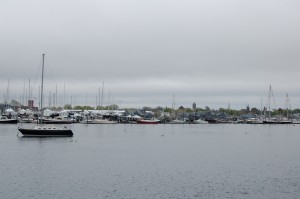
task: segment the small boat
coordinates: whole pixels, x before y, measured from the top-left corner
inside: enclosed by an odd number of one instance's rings
[[[249,124],[263,124],[263,121],[258,118],[250,118],[246,120],[246,123]]]
[[[42,124],[43,120],[41,119],[41,123],[36,126],[32,128],[27,128],[19,127],[18,129],[23,135],[24,136],[29,136],[48,137],[72,137],[73,135],[73,133],[71,129],[70,129],[66,126],[55,126],[48,124]],[[41,102],[41,118],[44,118],[43,117],[43,87],[44,67],[44,58],[45,54],[43,54],[42,57],[42,72],[41,91],[41,98],[40,96]]]
[[[4,124],[2,123],[9,124],[16,124],[18,121],[18,119],[15,119],[9,118],[5,115],[2,115],[0,119],[0,124]]]
[[[171,121],[167,123],[170,124],[185,124],[186,122],[187,121],[177,119],[173,119],[175,120],[171,120]]]
[[[215,124],[218,123],[218,120],[216,119],[211,118],[213,119],[205,119],[205,121],[206,121],[211,124],[211,123]]]
[[[48,119],[50,118],[46,119],[43,119],[42,123],[47,124],[69,124],[73,123],[72,120],[67,119],[55,118]]]
[[[154,119],[141,119],[136,121],[138,122],[136,123],[141,124],[159,124],[160,122],[160,120]]]
[[[88,120],[86,119],[82,121],[79,123],[88,124],[117,124],[118,122],[116,121],[104,119],[94,119]]]
[[[36,119],[27,117],[25,118],[20,118],[19,117],[18,122],[23,123],[37,123]]]
[[[279,121],[278,123],[277,118],[265,118],[265,120],[263,120],[263,124],[279,124]]]
[[[284,117],[282,119],[281,117],[279,123],[282,124],[291,124],[294,122],[292,120]]]
[[[203,120],[201,119],[197,119],[199,120],[194,120],[193,123],[196,124],[208,124],[208,121]]]

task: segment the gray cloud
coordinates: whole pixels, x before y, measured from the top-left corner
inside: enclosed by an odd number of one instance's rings
[[[43,1],[31,0],[25,1],[4,1],[0,9],[1,34],[0,63],[2,70],[0,75],[2,93],[5,93],[8,79],[10,79],[11,94],[17,97],[24,92],[24,84],[30,77],[35,83],[35,94],[37,95],[41,54],[46,52],[46,93],[55,91],[56,84],[62,94],[63,84],[67,85],[68,98],[75,95],[79,104],[89,101],[92,105],[104,80],[107,99],[109,91],[115,100],[125,106],[170,106],[174,93],[179,104],[189,106],[195,101],[199,106],[226,107],[230,101],[231,107],[241,108],[248,104],[259,107],[261,100],[265,101],[269,85],[272,84],[283,107],[285,93],[289,93],[294,106],[299,107],[299,89],[300,39],[299,14],[300,3],[296,1],[240,1],[236,0],[224,1],[217,0],[209,1],[156,0],[152,1],[123,0],[83,1]]]

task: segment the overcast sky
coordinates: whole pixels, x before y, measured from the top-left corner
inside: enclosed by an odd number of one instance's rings
[[[300,0],[144,0],[1,0],[0,12],[1,35],[0,40],[1,91],[0,102],[7,96],[8,80],[9,82],[9,97],[22,101],[29,91],[29,77],[33,96],[37,99],[40,82],[42,53],[46,53],[45,76],[45,98],[47,104],[49,92],[55,93],[57,88],[58,104],[70,103],[83,105],[87,104],[95,106],[104,81],[103,106],[113,102],[121,107],[166,106],[171,107],[174,95],[176,106],[190,107],[194,101],[198,107],[225,108],[230,104],[231,108],[243,108],[248,104],[252,107],[260,108],[266,104],[269,86],[272,85],[277,108],[285,106],[285,94],[289,94],[292,108],[300,108]]]

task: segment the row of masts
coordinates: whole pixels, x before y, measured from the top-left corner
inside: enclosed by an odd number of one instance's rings
[[[31,80],[29,77],[28,84],[28,91],[26,88],[26,84],[24,80],[24,83],[23,94],[20,94],[19,99],[19,103],[26,106],[27,102],[29,107],[29,101],[33,100],[38,101],[38,107],[43,108],[44,101],[42,96],[44,96],[44,84],[44,75],[42,75],[42,82],[40,88],[39,86],[38,96],[40,97],[34,97],[33,92],[33,88],[31,85]],[[76,96],[70,96],[70,104],[66,99],[66,89],[65,84],[64,82],[63,95],[64,96],[58,95],[58,89],[56,84],[55,92],[49,92],[48,99],[48,106],[49,108],[53,107],[63,107],[64,105],[69,104],[72,106],[77,103],[76,102]],[[96,95],[96,107],[102,107],[104,103],[104,81],[102,81],[102,88],[99,87],[99,92],[97,97]],[[11,98],[10,95],[10,81],[8,78],[8,82],[6,90],[4,94],[3,95],[3,103],[8,104],[12,101],[10,100],[15,100],[15,98]],[[42,67],[42,74],[44,74],[44,64],[45,54],[43,54]],[[111,93],[109,91],[108,98],[108,103],[110,103],[110,97]],[[87,105],[87,93],[86,95],[86,107]]]

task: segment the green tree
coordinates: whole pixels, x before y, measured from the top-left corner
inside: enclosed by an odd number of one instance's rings
[[[256,108],[255,107],[250,109],[252,110],[250,112],[254,114],[258,114],[256,115],[260,114],[260,111]]]
[[[73,109],[78,110],[83,110],[83,107],[78,105],[76,106],[74,106]]]
[[[298,107],[296,110],[295,108],[292,112],[293,114],[300,113],[300,109]]]
[[[11,105],[16,106],[21,106],[21,103],[19,101],[12,99],[11,101]]]
[[[142,110],[147,111],[152,111],[152,108],[150,107],[143,107]]]
[[[164,110],[164,112],[166,112],[170,113],[174,112],[174,109],[173,109],[166,107]]]
[[[185,108],[185,112],[190,113],[194,111],[190,108]]]
[[[115,110],[119,109],[118,105],[114,104],[113,104],[109,106],[110,111],[111,110]]]
[[[73,107],[69,104],[65,104],[67,105],[64,105],[64,109],[71,110],[72,108]]]

